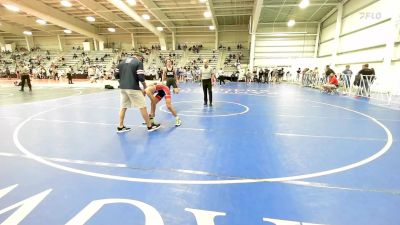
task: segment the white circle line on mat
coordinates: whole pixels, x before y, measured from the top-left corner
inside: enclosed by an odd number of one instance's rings
[[[367,164],[379,158],[388,152],[393,142],[393,138],[392,134],[388,128],[376,119],[373,117],[357,111],[340,106],[314,101],[308,101],[315,103],[342,109],[348,111],[352,112],[365,117],[369,119],[381,127],[385,132],[387,136],[387,140],[384,146],[377,152],[369,157],[357,162],[337,168],[313,173],[291,176],[271,178],[243,179],[215,180],[186,180],[164,179],[159,179],[141,178],[121,176],[92,172],[66,166],[49,161],[31,152],[22,145],[19,139],[19,132],[26,124],[34,118],[42,114],[61,108],[74,104],[66,105],[49,109],[35,114],[20,123],[15,129],[13,133],[13,142],[18,149],[28,157],[30,157],[38,162],[50,167],[77,174],[105,179],[132,182],[148,183],[167,184],[203,185],[215,185],[238,184],[265,182],[283,182],[307,179],[329,175],[347,171]]]
[[[218,115],[205,115],[187,114],[178,112],[179,117],[180,116],[197,117],[224,117],[240,115],[247,113],[250,109],[246,106],[242,104],[228,101],[216,101],[213,103],[217,103],[220,102],[233,104],[238,105],[244,108],[244,111],[236,113],[222,114]],[[203,101],[199,101],[193,100],[195,101],[182,101],[174,102],[173,105],[181,103],[185,103],[189,102],[189,103],[193,102],[197,102],[201,103]],[[160,110],[160,111],[171,114],[170,112],[165,109],[165,105],[163,105],[159,108]],[[215,108],[215,104],[213,107]]]

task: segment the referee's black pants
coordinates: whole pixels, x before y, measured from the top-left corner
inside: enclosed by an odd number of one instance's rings
[[[28,75],[22,75],[21,78],[21,83],[22,81],[21,87],[21,91],[25,90],[24,89],[25,83],[25,79],[27,82],[27,84],[30,90],[32,90],[31,82],[30,80],[30,76]]]
[[[204,104],[207,104],[208,100],[208,94],[209,96],[209,103],[212,104],[212,84],[211,79],[203,79],[202,82],[204,98]]]

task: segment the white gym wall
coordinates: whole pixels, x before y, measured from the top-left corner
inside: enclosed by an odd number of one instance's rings
[[[336,26],[337,12],[335,13],[322,23],[321,38],[320,42],[319,55],[321,64],[330,64],[335,63],[334,68],[336,72],[341,72],[344,68],[346,64],[350,64],[354,72],[358,72],[363,64],[369,63],[371,68],[375,69],[378,77],[382,80],[388,80],[398,79],[399,74],[395,73],[400,69],[399,57],[399,36],[397,32],[396,42],[391,65],[389,72],[384,69],[384,60],[386,52],[387,44],[390,34],[395,28],[391,20],[393,16],[393,8],[396,4],[391,4],[395,1],[387,0],[366,0],[360,1],[350,0],[345,3],[343,7],[343,12],[336,62],[332,62],[332,54],[334,46],[334,39]]]

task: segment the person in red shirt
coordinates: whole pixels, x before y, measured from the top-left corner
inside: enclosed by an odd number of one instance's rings
[[[335,74],[333,73],[332,72],[329,76],[329,78],[328,83],[327,83],[322,86],[324,90],[325,91],[329,93],[330,93],[334,90],[338,88],[339,84],[338,80],[337,79]]]
[[[156,105],[165,97],[166,105],[168,109],[172,114],[175,117],[176,121],[175,126],[179,126],[181,125],[181,121],[177,114],[176,110],[173,106],[171,100],[171,94],[170,89],[166,85],[160,84],[155,83],[155,84],[150,85],[149,84],[145,90],[147,96],[150,98],[151,102],[151,110],[150,119],[153,124],[154,122],[155,113],[156,109]]]

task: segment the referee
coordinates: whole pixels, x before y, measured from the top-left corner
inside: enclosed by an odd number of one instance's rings
[[[142,116],[147,125],[147,128],[149,132],[156,130],[160,127],[160,124],[155,124],[150,122],[149,117],[147,111],[145,100],[145,91],[140,88],[139,81],[142,85],[145,90],[146,86],[144,73],[142,59],[143,61],[143,55],[139,52],[135,52],[133,57],[129,57],[123,60],[118,66],[116,72],[116,78],[119,79],[120,86],[121,104],[121,108],[119,114],[119,125],[117,128],[117,133],[129,132],[132,128],[125,127],[124,122],[125,114],[127,109],[132,107],[139,108]]]
[[[204,65],[200,70],[200,80],[202,80],[203,91],[204,97],[204,106],[207,106],[208,100],[208,94],[209,96],[209,106],[212,106],[212,86],[213,82],[215,79],[215,73],[212,68],[208,65],[209,63],[208,59],[205,59],[204,61]]]
[[[21,87],[20,91],[24,92],[25,81],[27,81],[27,84],[29,88],[29,91],[32,91],[32,87],[30,79],[30,68],[26,65],[24,65],[21,70]]]

